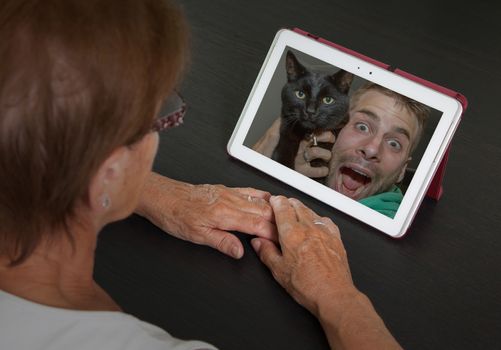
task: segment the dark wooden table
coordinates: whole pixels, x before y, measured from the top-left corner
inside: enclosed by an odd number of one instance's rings
[[[341,228],[355,283],[371,300],[393,334],[405,349],[501,349],[501,207],[499,203],[501,172],[501,13],[499,4],[486,5],[473,1],[465,8],[456,2],[423,0],[414,2],[355,0],[350,1],[330,0],[300,1],[296,0],[254,1],[222,0],[203,1],[183,0],[183,5],[192,28],[192,61],[182,89],[190,105],[185,125],[163,135],[154,169],[167,176],[192,183],[220,183],[230,186],[250,186],[298,198],[322,215],[331,217]],[[470,106],[454,138],[444,184],[444,195],[439,202],[425,199],[407,236],[401,240],[394,240],[347,216],[228,156],[225,147],[276,31],[281,27],[298,27],[437,83],[458,90],[468,97]],[[95,277],[128,312],[164,328],[177,337],[203,339],[223,349],[327,349],[328,345],[317,321],[286,294],[256,257],[249,244],[249,238],[239,234],[245,246],[245,257],[237,262],[211,249],[172,238],[141,218],[133,216],[126,220],[109,226],[100,234]]]

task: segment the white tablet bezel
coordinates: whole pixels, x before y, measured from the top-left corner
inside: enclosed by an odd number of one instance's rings
[[[241,114],[227,147],[228,153],[232,156],[290,185],[335,208],[348,214],[393,237],[400,237],[405,234],[422,200],[440,162],[458,125],[462,111],[462,106],[456,99],[351,55],[310,38],[284,28],[277,33]],[[392,90],[431,107],[443,113],[414,174],[413,180],[409,186],[394,218],[392,219],[315,181],[259,153],[244,145],[244,141],[276,69],[283,69],[278,65],[284,51],[288,47],[303,52],[320,60]]]

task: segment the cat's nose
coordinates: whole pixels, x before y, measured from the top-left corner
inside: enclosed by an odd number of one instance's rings
[[[307,107],[305,115],[307,120],[313,120],[316,114],[316,109],[315,107],[310,105],[310,106]]]
[[[314,105],[315,104],[309,104],[307,107],[306,111],[308,115],[312,116],[316,111],[316,109]]]
[[[302,120],[303,119],[304,120],[310,121],[314,120],[315,116],[315,114],[313,113],[308,112],[304,113]]]

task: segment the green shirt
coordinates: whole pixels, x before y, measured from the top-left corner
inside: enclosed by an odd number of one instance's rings
[[[403,198],[403,195],[400,188],[395,185],[389,190],[391,191],[381,193],[359,200],[359,203],[363,204],[368,207],[377,211],[393,219],[397,211]]]

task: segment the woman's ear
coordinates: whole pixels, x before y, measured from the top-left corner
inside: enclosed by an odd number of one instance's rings
[[[127,169],[130,157],[130,150],[125,146],[121,146],[112,152],[99,167],[95,174],[92,178],[89,185],[89,201],[90,209],[98,213],[111,210],[116,193],[122,189],[125,179],[125,170]]]

